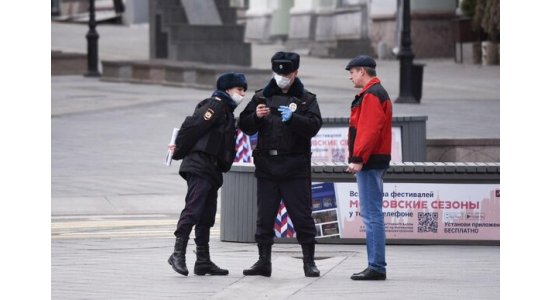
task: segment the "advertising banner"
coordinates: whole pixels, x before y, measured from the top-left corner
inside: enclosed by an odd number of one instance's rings
[[[344,127],[335,127],[329,128],[322,128],[315,137],[311,139],[312,147],[312,162],[343,162],[347,163],[348,153],[348,128]],[[392,127],[392,152],[391,154],[392,162],[402,162],[401,131],[401,127]]]
[[[325,238],[329,237],[333,238],[336,237],[340,237],[340,229],[337,204],[337,200],[333,183],[312,183],[312,214],[317,230],[317,237]]]
[[[500,184],[443,184],[421,183],[384,183],[383,208],[386,239],[448,240],[469,240],[500,241]],[[312,183],[312,214],[317,230],[317,238],[366,238],[366,232],[360,213],[360,206],[359,195],[356,183],[338,183]],[[281,226],[280,219],[285,220],[284,225],[291,220],[282,204],[282,217],[278,216],[276,227],[277,237],[295,237],[295,232],[291,226]]]
[[[387,239],[466,240],[483,240],[500,241],[500,184],[443,184],[421,183],[384,183],[383,212]],[[312,213],[317,229],[317,238],[365,238],[366,234],[360,214],[360,204],[357,183],[332,183],[312,183]],[[342,127],[323,128],[312,140],[312,162],[346,162],[348,156],[347,149],[347,128]],[[291,218],[282,202],[273,228],[278,238],[295,237],[295,232]],[[257,136],[248,136],[239,131],[237,142],[237,154],[236,161],[252,163],[252,150],[256,143]],[[395,126],[392,130],[392,162],[402,162],[401,128]]]
[[[471,240],[500,240],[500,184],[442,184],[420,183],[384,183],[383,209],[385,226],[387,239]],[[340,232],[340,238],[365,238],[365,229],[360,216],[360,206],[359,195],[356,183],[333,183],[337,201]]]
[[[317,135],[311,139],[312,149],[312,162],[347,162],[348,154],[348,147],[347,143],[348,131],[348,127],[329,127],[325,128],[321,128]],[[250,136],[246,135],[241,131],[237,129],[236,152],[235,162],[253,163],[252,150],[255,148],[257,140],[257,134]],[[392,162],[402,162],[401,127],[392,127]]]

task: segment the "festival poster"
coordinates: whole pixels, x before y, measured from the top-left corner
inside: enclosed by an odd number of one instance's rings
[[[312,138],[311,142],[312,162],[347,162],[348,152],[348,145],[347,143],[348,127],[329,127],[327,128],[323,128],[318,132],[316,136]]]
[[[334,183],[330,182],[323,183],[312,183],[312,216],[317,230],[316,238],[340,238],[340,231],[338,219],[337,201],[334,188]]]
[[[324,183],[312,183],[312,217],[314,221],[317,233],[315,238],[340,238],[339,220],[337,206],[337,201],[334,188],[334,183],[330,182]],[[297,236],[292,221],[284,203],[281,201],[278,213],[275,220],[274,226],[275,236],[278,238],[293,238]]]
[[[474,240],[500,240],[500,184],[441,184],[419,183],[384,183],[383,209],[386,234],[387,239]],[[359,196],[356,183],[335,183],[341,238],[365,238],[365,229],[360,216],[360,209]]]
[[[320,130],[316,136],[312,138],[311,143],[312,147],[312,162],[342,162],[347,163],[348,153],[348,127],[327,127]],[[392,127],[392,145],[391,162],[402,162],[402,154],[401,127]]]
[[[328,127],[326,128],[321,128],[317,135],[311,139],[312,162],[347,162],[348,154],[348,127]],[[237,129],[236,152],[235,162],[253,163],[252,151],[255,147],[257,142],[257,134],[250,136],[246,135],[241,131]],[[392,145],[391,162],[402,162],[402,152],[401,127],[392,127]]]
[[[335,183],[335,190],[337,201],[337,205],[340,217],[339,221],[341,234],[342,238],[366,238],[365,229],[360,214],[359,200],[356,183]]]

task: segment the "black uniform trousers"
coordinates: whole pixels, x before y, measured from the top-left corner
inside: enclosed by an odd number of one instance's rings
[[[207,180],[193,174],[187,174],[187,179],[188,189],[185,201],[185,206],[180,215],[174,235],[188,239],[192,226],[195,225],[195,241],[197,245],[208,245],[210,229],[214,224],[217,207],[217,191],[219,187],[213,185]]]
[[[294,178],[283,180],[273,180],[262,178],[257,178],[257,206],[258,210],[257,217],[257,225],[255,239],[257,243],[273,244],[274,234],[274,224],[282,197],[288,213],[293,223],[297,235],[297,239],[300,244],[308,244],[315,243],[315,239],[316,231],[314,221],[311,215],[312,211],[311,184],[310,178]]]

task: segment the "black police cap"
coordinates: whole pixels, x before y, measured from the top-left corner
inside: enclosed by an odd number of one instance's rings
[[[376,63],[374,59],[367,55],[359,55],[350,60],[345,69],[349,70],[353,67],[366,67],[374,69],[376,68]]]
[[[292,52],[283,52],[281,51],[274,54],[271,59],[272,65],[272,69],[275,73],[280,74],[288,74],[295,71],[299,68],[300,57],[299,54]]]
[[[246,92],[247,88],[247,81],[245,75],[241,73],[237,73],[232,72],[228,73],[225,73],[219,76],[217,80],[216,87],[219,90],[224,91],[230,89],[234,87],[243,87]]]

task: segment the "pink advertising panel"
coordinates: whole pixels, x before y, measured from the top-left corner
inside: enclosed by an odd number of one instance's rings
[[[384,183],[383,209],[387,239],[418,239],[451,240],[500,240],[500,184],[442,184],[420,183]],[[340,238],[365,238],[365,229],[360,216],[360,209],[359,196],[356,183],[334,183],[339,215]]]

